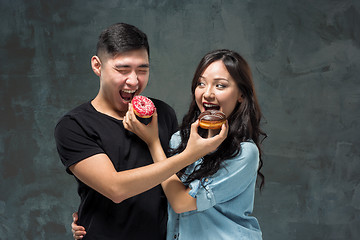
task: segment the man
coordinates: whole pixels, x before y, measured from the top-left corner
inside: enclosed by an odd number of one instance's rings
[[[79,215],[78,224],[84,226],[86,230],[85,239],[165,239],[167,215],[166,210],[166,199],[159,184],[183,168],[207,153],[208,149],[221,143],[224,137],[220,136],[205,140],[200,137],[183,152],[164,161],[154,164],[146,144],[135,135],[124,129],[122,121],[128,109],[128,105],[134,95],[140,94],[146,87],[149,76],[149,47],[146,35],[134,26],[128,24],[120,23],[111,26],[102,32],[99,38],[96,55],[91,58],[91,65],[94,72],[99,77],[100,87],[97,96],[91,101],[81,105],[71,111],[61,118],[55,129],[55,136],[58,152],[63,163],[67,167],[67,172],[74,175],[79,185],[78,190],[81,200],[78,211]],[[152,99],[157,109],[155,116],[158,121],[159,134],[162,146],[166,150],[171,136],[177,128],[177,119],[173,109],[160,100]]]

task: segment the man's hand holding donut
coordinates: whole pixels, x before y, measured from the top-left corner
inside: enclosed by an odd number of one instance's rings
[[[158,131],[158,116],[156,110],[156,108],[152,116],[152,121],[147,125],[144,124],[139,121],[136,116],[133,109],[132,104],[129,104],[128,110],[123,120],[123,125],[125,129],[132,132],[138,136],[140,138],[148,145],[153,143],[156,141],[161,141],[159,140]]]

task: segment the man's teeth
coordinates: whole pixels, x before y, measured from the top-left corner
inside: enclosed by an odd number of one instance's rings
[[[122,90],[123,92],[131,94],[136,92],[136,90]]]

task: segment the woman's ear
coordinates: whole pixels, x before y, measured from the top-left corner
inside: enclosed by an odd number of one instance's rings
[[[99,57],[97,56],[93,56],[91,59],[91,66],[95,74],[100,77],[101,75],[101,62]]]
[[[243,94],[240,94],[239,99],[238,97],[238,101],[240,104],[243,100]]]

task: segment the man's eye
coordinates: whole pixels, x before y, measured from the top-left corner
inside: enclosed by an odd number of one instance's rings
[[[130,70],[126,69],[116,69],[118,72],[124,75],[131,73],[130,72]]]
[[[137,73],[140,74],[147,74],[148,72],[148,70],[138,70]]]

